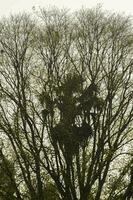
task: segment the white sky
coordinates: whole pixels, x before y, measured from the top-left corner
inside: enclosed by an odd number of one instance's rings
[[[39,7],[56,6],[60,8],[64,7],[69,8],[73,9],[72,10],[81,8],[81,6],[87,7],[91,8],[90,7],[96,6],[99,2],[100,3],[102,4],[104,9],[120,12],[124,12],[127,14],[133,15],[133,0],[0,0],[0,16],[7,16],[11,13],[15,13],[23,11],[31,11],[33,6],[34,6],[37,8]]]

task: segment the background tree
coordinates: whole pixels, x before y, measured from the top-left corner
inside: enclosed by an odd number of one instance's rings
[[[0,113],[0,127],[2,134],[6,135],[10,144],[11,150],[15,157],[16,162],[15,165],[17,175],[14,179],[17,186],[16,199],[22,199],[43,200],[48,198],[49,190],[53,193],[57,199],[69,200],[106,199],[129,199],[133,196],[132,189],[132,122],[133,118],[132,85],[132,49],[133,41],[132,22],[128,17],[107,13],[98,8],[92,9],[81,10],[71,15],[65,10],[59,10],[55,8],[51,10],[42,9],[36,13],[36,21],[26,14],[14,16],[3,20],[0,25],[1,28],[0,33],[1,58],[0,72],[1,77],[0,90],[1,94]],[[46,172],[50,177],[50,182],[48,185],[46,178]]]
[[[18,193],[17,188],[15,181],[14,182],[15,172],[14,167],[12,162],[6,159],[2,152],[2,150],[0,150],[0,199],[3,200],[14,200],[16,199],[14,194],[15,194],[17,191]]]

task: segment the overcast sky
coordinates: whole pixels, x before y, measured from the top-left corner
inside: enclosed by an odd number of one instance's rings
[[[95,6],[99,3],[101,3],[102,4],[104,9],[111,10],[119,12],[125,12],[126,14],[133,15],[133,0],[0,0],[0,16],[7,16],[11,13],[16,13],[22,11],[31,11],[33,6],[37,8],[40,6],[42,7],[53,6],[53,5],[58,7],[60,8],[64,7],[74,9],[78,9],[83,6],[86,7],[90,7],[88,8]]]

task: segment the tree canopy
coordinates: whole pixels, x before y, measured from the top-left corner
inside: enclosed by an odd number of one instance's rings
[[[128,17],[112,13],[108,13],[98,7],[91,9],[82,9],[72,14],[66,10],[60,10],[56,8],[50,9],[42,9],[34,12],[34,15],[23,14],[13,15],[0,21],[0,123],[1,139],[3,142],[1,153],[5,159],[5,173],[3,177],[11,173],[10,160],[13,162],[13,167],[15,174],[9,178],[8,187],[14,198],[20,200],[47,200],[51,199],[62,200],[130,200],[133,196],[133,113],[133,38],[132,20]],[[10,182],[14,188],[10,187]]]

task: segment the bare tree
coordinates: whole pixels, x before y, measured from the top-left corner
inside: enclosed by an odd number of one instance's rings
[[[35,123],[28,113],[31,112],[29,109],[31,105],[30,93],[28,93],[29,89],[29,72],[32,67],[31,62],[33,56],[32,52],[33,50],[32,46],[33,42],[33,37],[32,33],[35,26],[34,20],[33,22],[28,15],[24,14],[19,16],[13,16],[8,20],[5,19],[1,24],[1,37],[0,41],[1,45],[1,67],[0,71],[1,75],[1,85],[0,83],[1,91],[1,123],[0,127],[7,136],[10,141],[13,151],[15,154],[19,168],[22,174],[22,179],[20,182],[24,182],[29,191],[31,199],[43,199],[42,184],[40,172],[40,168],[38,160],[39,158],[39,149],[36,139],[37,132],[36,131]],[[34,184],[32,179],[33,175],[34,174],[36,178],[36,188],[33,186]],[[20,199],[20,197],[17,198]]]
[[[61,10],[55,9],[49,10],[41,9],[37,14],[37,23],[26,14],[12,17],[1,22],[0,40],[1,52],[1,63],[0,70],[1,78],[0,89],[1,93],[0,116],[0,129],[10,142],[11,150],[14,154],[17,173],[15,180],[16,186],[18,190],[15,194],[18,199],[35,199],[42,200],[47,199],[46,186],[46,173],[50,176],[52,185],[56,187],[55,195],[57,199],[71,200],[104,199],[129,199],[133,196],[132,189],[132,122],[133,118],[132,85],[132,71],[133,67],[132,56],[133,35],[131,21],[128,17],[112,14],[108,15],[99,8],[82,10],[70,15],[66,10]]]

